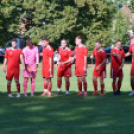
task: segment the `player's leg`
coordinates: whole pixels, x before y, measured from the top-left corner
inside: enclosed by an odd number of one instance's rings
[[[67,97],[69,95],[69,91],[70,85],[69,77],[65,77],[65,83],[66,93]]]
[[[97,77],[93,76],[93,79],[94,91],[92,95],[94,95],[98,93],[98,87],[97,89],[98,84],[97,81]]]
[[[20,86],[19,79],[15,79],[16,86],[17,90],[18,93],[16,97],[19,98],[20,96]]]
[[[62,77],[57,77],[57,91],[56,95],[58,95],[62,92],[61,88],[62,82]]]
[[[120,95],[120,90],[122,83],[122,81],[123,77],[119,77],[117,85],[117,92],[116,90],[117,95]]]
[[[103,81],[103,78],[100,78],[101,91],[100,97],[101,96],[103,96],[104,89],[105,85]]]
[[[84,89],[84,95],[86,98],[87,94],[87,85],[86,76],[82,76],[83,85]]]
[[[7,79],[7,89],[8,95],[9,97],[13,97],[11,93],[11,84],[12,80]]]
[[[28,77],[24,77],[23,90],[24,88],[24,96],[27,97],[27,85],[29,77],[28,79]]]
[[[131,84],[132,92],[128,95],[130,96],[134,95],[134,76],[131,76]]]
[[[48,88],[48,97],[51,97],[51,93],[52,85],[51,78],[47,78]]]
[[[112,86],[113,88],[114,96],[116,93],[116,78],[113,78]]]
[[[79,93],[76,95],[78,96],[82,95],[82,77],[81,76],[77,76],[77,82]]]
[[[44,81],[44,90],[41,96],[45,96],[43,95],[48,94],[48,87],[47,78],[44,77],[43,79]]]
[[[35,77],[31,77],[31,96],[34,96],[35,84]]]

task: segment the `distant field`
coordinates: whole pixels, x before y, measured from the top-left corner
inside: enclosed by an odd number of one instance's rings
[[[79,96],[81,97],[76,96],[77,91],[78,93],[76,77],[73,75],[70,80],[71,84],[70,93],[69,97],[65,96],[64,80],[62,86],[63,92],[60,96],[55,96],[57,88],[56,75],[57,70],[55,65],[55,75],[53,79],[52,97],[50,99],[46,96],[40,96],[43,90],[43,80],[41,76],[41,65],[39,66],[39,70],[37,75],[36,82],[35,96],[33,97],[30,96],[30,82],[28,89],[28,98],[24,97],[23,95],[22,82],[23,84],[22,71],[20,76],[21,90],[21,98],[15,98],[17,97],[9,98],[7,96],[5,75],[2,70],[2,65],[0,65],[0,126],[0,134],[134,134],[134,96],[130,97],[127,95],[131,92],[130,81],[130,71],[131,65],[127,63],[124,68],[124,78],[120,96],[114,96],[113,94],[111,85],[112,79],[110,79],[110,70],[108,64],[107,71],[107,77],[105,80],[105,92],[103,98],[98,95],[92,96],[93,89],[92,80],[92,73],[93,69],[90,64],[89,66],[87,79],[88,83],[88,97]],[[12,94],[16,97],[16,87],[13,81],[12,88]],[[74,66],[72,70],[74,72]],[[100,91],[100,85],[99,88]]]

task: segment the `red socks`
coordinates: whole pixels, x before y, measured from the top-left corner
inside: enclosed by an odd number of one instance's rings
[[[101,94],[103,94],[104,88],[104,84],[101,84]]]
[[[68,80],[65,84],[66,90],[67,91],[69,91],[70,83]],[[59,87],[58,86],[58,88],[59,88]]]
[[[52,86],[52,84],[48,84],[48,88],[49,92],[51,92]]]
[[[87,81],[83,82],[84,91],[87,92],[87,82],[85,82]]]
[[[47,83],[44,83],[44,89],[47,89],[48,85]]]
[[[81,93],[82,91],[82,82],[77,82],[78,88]]]
[[[16,85],[18,93],[20,93],[20,84],[21,83],[17,82]]]
[[[11,84],[9,83],[7,83],[7,90],[8,94],[11,94]]]
[[[134,83],[131,83],[132,90],[134,91]]]
[[[118,90],[120,90],[122,82],[123,81],[118,81]]]
[[[97,92],[97,82],[93,82],[95,92],[96,90]]]
[[[116,82],[113,82],[112,85],[114,93],[116,90]]]
[[[61,80],[57,80],[57,87],[60,88],[61,88],[62,82]]]

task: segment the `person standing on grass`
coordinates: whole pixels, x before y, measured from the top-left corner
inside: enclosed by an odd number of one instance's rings
[[[20,69],[19,65],[19,61],[20,59],[23,67],[23,70],[25,70],[25,66],[23,58],[23,55],[21,50],[17,48],[17,45],[18,43],[16,39],[12,39],[11,41],[12,47],[7,49],[5,52],[5,56],[4,63],[3,71],[6,73],[7,85],[8,96],[11,97],[13,97],[11,93],[11,84],[13,77],[14,77],[18,93],[16,97],[18,97],[19,99],[20,95],[20,90],[19,75]]]
[[[75,50],[75,58],[74,56],[73,60],[76,60],[75,65],[75,75],[77,78],[77,83],[79,91],[80,92],[76,95],[79,96],[83,95],[85,98],[87,95],[87,83],[86,79],[87,73],[87,57],[88,51],[87,47],[82,44],[82,38],[79,36],[77,36],[75,40],[76,45]],[[84,92],[84,96],[82,93],[82,83],[83,81]]]
[[[111,78],[113,78],[112,86],[113,88],[114,95],[120,95],[120,90],[122,82],[123,75],[123,71],[122,69],[124,65],[125,60],[124,56],[125,58],[125,53],[123,49],[121,47],[121,42],[122,41],[118,40],[116,42],[116,47],[111,50]],[[116,84],[116,78],[119,77],[118,81]],[[117,88],[116,87],[117,84]]]
[[[102,44],[100,40],[97,40],[95,43],[95,48],[92,55],[89,57],[91,58],[95,57],[95,65],[93,73],[93,80],[94,90],[93,95],[97,94],[99,92],[97,88],[97,77],[98,77],[100,78],[101,92],[100,96],[103,96],[104,86],[105,86],[104,83],[103,79],[106,78],[106,70],[107,56],[106,52],[101,48],[101,44]]]
[[[132,58],[132,64],[130,76],[131,76],[131,84],[132,92],[128,95],[130,96],[134,95],[134,44],[131,40],[130,45],[129,51],[125,54],[125,57],[127,57],[131,55],[132,54],[133,55]]]
[[[62,79],[63,75],[65,77],[65,81],[66,95],[69,95],[69,90],[70,84],[69,77],[71,77],[71,66],[72,56],[72,52],[68,46],[67,48],[67,42],[64,38],[62,41],[61,39],[61,45],[58,50],[59,56],[57,63],[58,67],[57,76],[57,87],[58,87],[56,95],[60,94],[62,92],[61,87],[62,83]]]
[[[44,80],[44,91],[41,96],[43,96],[47,94],[48,94],[48,97],[51,97],[51,92],[52,84],[51,79],[53,76],[54,71],[54,67],[53,58],[54,52],[53,48],[49,45],[49,40],[47,38],[43,38],[39,43],[39,45],[42,45],[43,47],[43,57],[42,72],[42,76]]]
[[[28,38],[26,41],[26,45],[27,45],[23,50],[23,54],[25,63],[25,67],[26,69],[23,73],[24,81],[23,86],[24,92],[24,96],[27,97],[27,85],[29,77],[31,77],[31,96],[34,96],[35,82],[36,75],[38,68],[39,61],[39,57],[38,48],[34,46],[31,40],[31,39]]]

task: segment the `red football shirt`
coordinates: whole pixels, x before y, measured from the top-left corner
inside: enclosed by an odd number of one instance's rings
[[[105,51],[102,49],[98,51],[99,50],[95,49],[94,48],[93,55],[95,58],[95,65],[96,67],[102,63],[104,59],[107,59],[107,55]],[[104,69],[105,71],[106,67],[106,64],[105,64],[101,66],[99,70],[100,70]]]
[[[75,49],[76,64],[75,62],[76,65],[76,68],[83,68],[84,66],[84,56],[87,56],[88,52],[88,50],[86,46],[82,45],[80,46],[76,46]]]
[[[60,56],[60,60],[61,62],[65,62],[65,61],[69,60],[70,57],[72,57],[72,52],[70,48],[65,48],[67,49],[63,50],[62,47],[59,47],[58,51]],[[66,67],[69,65],[71,65],[71,63],[68,63],[61,66]]]
[[[52,47],[50,46],[46,46],[48,47],[43,47],[43,68],[49,69],[50,67],[50,59],[51,57],[53,61],[53,59],[54,51]]]
[[[131,44],[129,50],[130,53],[133,53],[132,62],[133,65],[134,63],[134,44]]]
[[[122,58],[125,57],[125,53],[123,49],[117,50],[119,49],[113,48],[111,51],[111,57],[112,55],[111,62],[111,68],[118,70],[120,67],[122,62]],[[116,56],[113,56],[113,54],[114,52],[120,55],[121,57],[120,58]]]
[[[19,70],[19,62],[20,56],[22,53],[23,52],[19,49],[15,49],[14,51],[11,47],[9,50],[8,48],[5,52],[5,58],[7,58],[7,70],[14,71],[15,70]]]

